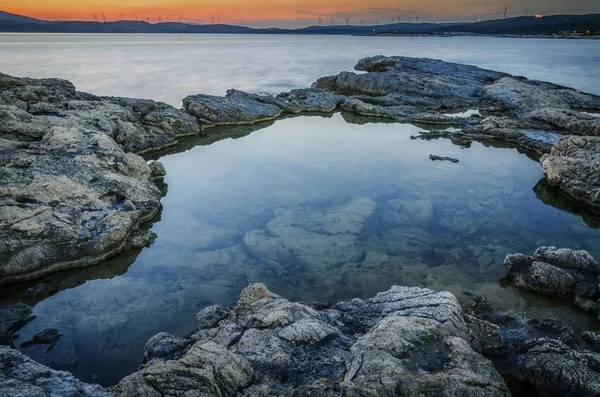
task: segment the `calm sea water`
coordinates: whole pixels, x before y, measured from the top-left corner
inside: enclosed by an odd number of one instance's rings
[[[448,61],[469,64],[556,83],[595,93],[600,95],[600,40],[563,40],[461,37],[447,38],[425,37],[389,37],[242,35],[138,35],[0,34],[0,72],[22,77],[60,77],[72,81],[79,90],[104,95],[150,98],[181,106],[181,99],[187,95],[201,93],[222,95],[230,88],[275,93],[308,86],[318,78],[345,70],[352,70],[359,58],[380,54],[438,58]]]
[[[338,113],[330,117],[302,116],[256,126],[212,129],[209,137],[184,140],[178,148],[150,156],[163,162],[167,170],[162,213],[149,226],[158,236],[153,247],[127,252],[99,266],[56,274],[30,283],[2,288],[0,303],[23,301],[33,305],[36,319],[20,330],[17,345],[46,328],[57,328],[64,335],[53,350],[45,353],[46,345],[20,350],[53,368],[69,370],[84,380],[109,385],[139,367],[145,341],[160,330],[182,335],[195,327],[195,313],[210,304],[230,304],[249,282],[262,282],[275,292],[293,300],[334,302],[359,297],[368,297],[395,284],[421,286],[453,292],[463,304],[477,295],[487,295],[495,306],[568,321],[578,329],[599,328],[594,319],[571,309],[566,301],[521,292],[503,282],[503,258],[510,253],[529,253],[542,244],[588,250],[600,259],[600,218],[585,211],[544,184],[538,162],[513,148],[487,146],[476,142],[468,148],[453,145],[449,140],[412,140],[424,127],[390,123]],[[308,84],[321,75],[351,68],[358,57],[380,53],[431,56],[489,67],[600,92],[597,42],[475,38],[446,39],[420,38],[181,36],[130,36],[0,35],[0,52],[11,51],[12,57],[0,57],[0,71],[16,75],[59,76],[75,81],[79,88],[96,93],[157,98],[173,103],[190,92],[222,93],[228,87],[275,92]],[[432,162],[429,154],[458,158],[460,163]]]

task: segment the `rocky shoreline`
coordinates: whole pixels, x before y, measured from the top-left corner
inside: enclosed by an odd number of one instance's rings
[[[438,129],[413,137],[417,139],[447,138],[467,147],[472,141],[503,141],[538,156],[548,184],[561,190],[589,212],[600,210],[600,97],[555,85],[470,66],[428,59],[379,56],[360,60],[355,70],[319,79],[311,88],[294,90],[274,96],[230,90],[225,97],[194,95],[183,99],[183,110],[149,100],[96,96],[78,91],[65,80],[16,78],[0,75],[0,285],[35,279],[59,270],[95,265],[130,248],[150,245],[155,236],[141,225],[160,212],[161,182],[167,173],[159,162],[147,162],[139,155],[178,144],[178,138],[209,133],[208,127],[258,123],[304,113],[344,111],[399,122],[435,125]],[[513,379],[518,387],[533,388],[543,395],[561,395],[573,389],[580,395],[596,395],[600,390],[600,336],[589,332],[579,342],[567,325],[556,322],[536,322],[522,314],[497,312],[481,298],[464,314],[452,294],[416,288],[396,287],[367,301],[355,300],[330,307],[287,302],[258,284],[246,288],[237,304],[229,308],[211,307],[198,314],[199,327],[185,339],[162,333],[149,340],[142,368],[110,389],[84,384],[67,373],[50,370],[8,347],[0,347],[0,387],[11,395],[76,395],[87,396],[180,395],[199,390],[206,395],[325,395],[440,395],[511,395],[504,380]],[[506,267],[518,288],[549,294],[574,297],[573,305],[591,313],[598,313],[598,264],[587,254],[542,247],[532,256],[507,256]],[[11,344],[12,333],[31,318],[31,307],[20,305],[0,309],[0,344]],[[34,344],[59,334],[51,330]],[[243,243],[260,250],[248,235]],[[458,160],[431,155],[431,160]]]

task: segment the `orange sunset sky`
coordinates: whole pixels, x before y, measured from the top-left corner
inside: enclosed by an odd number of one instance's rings
[[[515,16],[533,13],[553,14],[566,13],[576,14],[587,13],[600,13],[600,0],[346,0],[190,0],[0,0],[0,10],[47,20],[94,20],[96,15],[100,21],[104,13],[106,20],[120,20],[123,13],[124,19],[134,20],[136,14],[139,19],[147,20],[160,17],[164,20],[176,21],[180,16],[182,22],[196,22],[211,23],[213,18],[219,18],[221,23],[240,23],[242,18],[250,26],[270,26],[293,27],[318,24],[318,19],[323,19],[323,23],[331,23],[331,18],[341,25],[347,17],[352,22],[357,23],[362,19],[366,24],[377,20],[381,23],[388,23],[399,15],[402,21],[419,15],[420,21],[446,21],[486,19],[500,17],[503,13],[504,4],[509,6],[509,15]]]

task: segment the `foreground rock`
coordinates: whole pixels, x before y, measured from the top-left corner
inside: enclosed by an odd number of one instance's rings
[[[532,319],[521,313],[495,311],[483,297],[475,300],[465,316],[474,320],[467,322],[471,335],[482,353],[493,361],[496,367],[507,379],[511,379],[512,387],[523,395],[563,396],[567,395],[586,396],[597,396],[600,392],[600,352],[598,343],[600,336],[596,333],[588,331],[582,333],[583,343],[578,348],[573,330],[568,325],[552,319],[540,320]]]
[[[16,350],[0,345],[0,395],[15,397],[45,397],[49,396],[74,397],[110,397],[110,394],[98,385],[86,384],[74,378],[72,374],[62,371],[55,371],[30,359]]]
[[[508,396],[509,392],[500,376],[490,363],[469,347],[466,326],[456,299],[450,293],[436,293],[427,289],[397,287],[366,301],[357,299],[347,303],[341,303],[329,310],[317,310],[302,304],[289,302],[270,292],[262,284],[254,284],[244,290],[237,304],[228,309],[209,307],[198,314],[199,328],[186,342],[166,335],[157,336],[148,343],[145,358],[148,365],[124,379],[110,391],[116,396],[202,395],[213,396],[256,396],[279,395],[310,396],[374,395],[385,396],[434,396],[442,394],[453,396]]]
[[[161,194],[154,182],[164,178],[164,170],[158,165],[148,166],[142,158],[128,151],[143,151],[174,144],[176,136],[199,132],[199,127],[194,118],[165,104],[152,101],[117,98],[101,98],[78,92],[70,82],[55,79],[33,80],[0,75],[0,193],[0,284],[30,279],[63,269],[97,264],[131,246],[141,246],[151,242],[152,234],[138,230],[140,222],[151,219],[159,210]]]
[[[600,137],[584,137],[572,136],[564,139],[553,146],[551,153],[542,157],[541,162],[543,171],[550,185],[557,187],[576,200],[595,208],[600,209]]]
[[[600,296],[598,285],[598,277],[600,273],[600,267],[593,257],[586,251],[575,251],[568,249],[558,249],[554,247],[539,247],[531,257],[521,254],[507,256],[504,263],[510,276],[518,288],[554,296],[574,296],[574,305],[585,311],[593,313],[598,312],[598,300]]]

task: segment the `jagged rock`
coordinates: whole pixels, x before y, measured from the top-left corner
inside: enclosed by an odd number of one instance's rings
[[[190,345],[192,341],[177,337],[165,332],[162,332],[149,339],[144,348],[144,364],[151,364],[159,361],[176,360],[182,357],[185,351]]]
[[[0,160],[0,171],[3,183],[0,189],[0,284],[34,278],[58,270],[75,267],[92,265],[122,251],[127,245],[128,237],[137,229],[139,222],[152,218],[159,208],[161,195],[158,189],[150,180],[150,169],[141,157],[125,152],[107,135],[96,131],[77,128],[52,127],[40,141],[29,143],[24,148],[6,150]]]
[[[207,95],[195,95],[189,96],[183,99],[183,104],[186,111],[197,119],[200,124],[209,126],[220,125],[250,124],[277,118],[282,113],[282,109],[276,105],[264,102],[258,100],[255,95],[236,90],[229,90],[226,96],[222,97]]]
[[[557,187],[576,200],[596,208],[600,208],[600,137],[581,137],[571,136],[561,140],[553,146],[551,153],[541,158],[542,169],[550,185]]]
[[[575,251],[568,249],[560,249],[551,246],[549,247],[539,247],[534,253],[534,259],[545,262],[557,267],[589,271],[600,275],[600,269],[596,260],[585,250]]]
[[[576,280],[568,272],[564,270],[540,261],[535,261],[534,258],[519,254],[520,255],[510,255],[506,257],[504,264],[508,272],[511,276],[516,286],[519,288],[550,295],[566,295],[573,292],[576,284]]]
[[[476,102],[483,92],[484,86],[494,82],[508,75],[498,72],[482,69],[472,66],[458,64],[423,58],[391,57],[378,56],[361,59],[355,67],[357,71],[371,72],[360,74],[343,72],[336,76],[321,78],[313,86],[346,95],[354,95],[383,96],[391,94],[402,94],[413,97],[434,98],[435,108],[462,109]]]
[[[577,349],[572,329],[568,325],[552,319],[540,320],[531,319],[522,313],[502,312],[493,309],[484,298],[478,298],[467,312],[483,321],[487,321],[498,326],[505,343],[505,350],[500,354],[496,351],[482,353],[492,359],[497,369],[506,377],[510,377],[517,381],[534,388],[533,393],[546,396],[561,396],[571,394],[582,396],[596,396],[600,390],[600,355],[596,352],[583,349]],[[597,349],[597,335],[591,332],[585,332],[581,335],[587,345]]]
[[[549,83],[506,77],[484,88],[484,98],[495,105],[507,110],[522,119],[546,123],[553,129],[579,135],[600,135],[600,119],[581,111],[600,109],[600,97]]]
[[[600,297],[600,292],[598,286],[598,278],[600,270],[596,261],[587,251],[575,251],[568,249],[558,249],[554,247],[539,247],[535,252],[533,257],[520,254],[507,256],[504,263],[509,274],[517,287],[523,289],[550,295],[561,296],[574,295],[574,304],[583,310],[594,313],[598,310],[597,302]]]
[[[243,291],[238,302],[225,311],[213,307],[200,316],[202,325],[190,338],[195,342],[181,358],[149,365],[124,379],[111,390],[114,396],[186,395],[193,392],[205,395],[242,396],[280,395],[305,396],[377,395],[384,396],[408,395],[508,396],[509,392],[500,376],[488,361],[472,350],[466,341],[467,329],[457,301],[452,295],[418,288],[395,287],[366,301],[358,299],[337,305],[332,309],[316,310],[306,305],[290,302],[270,292],[263,284],[252,285]],[[205,318],[215,318],[215,314],[221,320],[205,322]]]
[[[472,348],[479,353],[487,355],[501,355],[505,353],[506,349],[506,344],[501,334],[500,327],[497,325],[470,315],[466,314],[465,313],[464,318],[467,325],[469,337],[469,341]]]
[[[53,370],[30,359],[16,350],[0,345],[0,395],[15,397],[45,397],[50,396],[73,397],[110,397],[110,394],[101,387],[97,385],[83,383],[67,372]]]
[[[274,102],[279,107],[288,112],[296,114],[306,112],[332,112],[345,102],[346,98],[320,89],[312,89],[296,89],[286,93],[282,93],[277,96],[278,101]]]
[[[519,366],[522,370],[524,377],[538,389],[538,394],[548,396],[562,396],[570,394],[580,396],[597,396],[600,392],[600,354],[584,351],[576,351],[558,340],[547,338],[539,338],[527,342],[519,359]]]
[[[161,163],[157,161],[152,161],[149,165],[151,173],[151,180],[155,182],[163,181],[166,175],[166,171],[162,163]]]
[[[17,304],[5,307],[0,307],[0,345],[7,345],[12,346],[13,334],[36,317],[32,315],[32,308],[24,303],[17,303]]]

